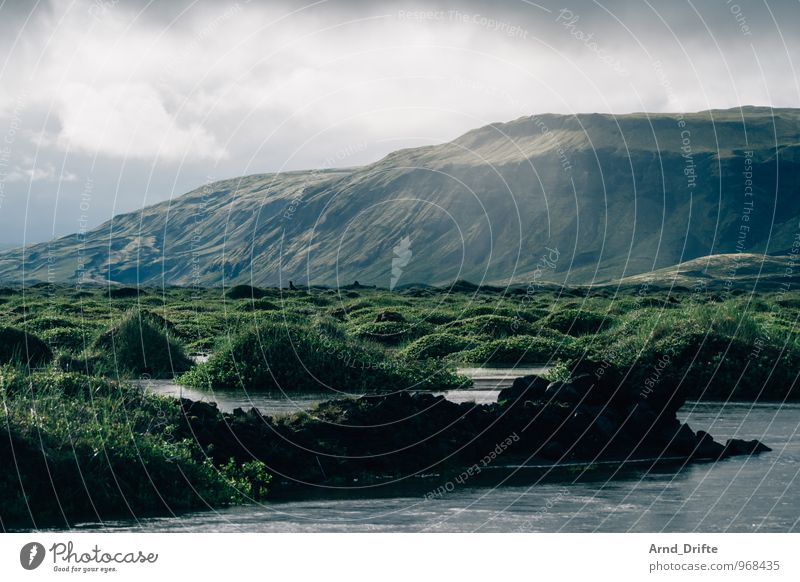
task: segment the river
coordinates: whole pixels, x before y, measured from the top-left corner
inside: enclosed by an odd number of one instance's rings
[[[623,473],[582,475],[541,482],[518,475],[500,485],[472,479],[442,494],[430,495],[443,484],[435,478],[368,490],[332,493],[323,489],[299,499],[274,500],[268,503],[169,517],[76,525],[77,529],[94,531],[367,532],[710,532],[800,532],[800,404],[687,403],[678,415],[695,430],[706,430],[722,443],[728,438],[759,439],[774,451],[750,458],[742,457],[656,470],[627,469]],[[475,389],[445,394],[450,400],[486,402],[496,399],[498,385],[507,385],[510,378],[537,370],[472,369],[467,371],[475,380]],[[324,399],[326,395],[242,397],[216,394],[222,409],[256,405],[269,414],[299,410]],[[151,389],[165,393],[177,389],[164,383],[151,385]],[[184,389],[186,397],[198,396]]]

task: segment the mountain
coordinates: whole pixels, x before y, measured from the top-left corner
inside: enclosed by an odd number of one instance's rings
[[[371,165],[348,169],[255,175],[218,182],[137,212],[121,215],[89,232],[0,253],[0,279],[9,282],[20,280],[24,259],[26,281],[111,281],[129,284],[215,285],[248,282],[260,285],[363,283],[386,287],[411,283],[442,284],[458,279],[487,283],[545,281],[572,284],[612,281],[720,253],[788,254],[800,231],[800,109],[746,108],[683,114],[627,114],[537,115],[475,129],[446,144],[400,150]]]
[[[746,253],[720,254],[697,258],[674,266],[624,278],[614,282],[614,285],[629,286],[653,285],[658,287],[691,288],[699,291],[704,289],[723,290],[730,288],[768,290],[796,288],[800,280],[800,243],[791,255],[774,256]]]

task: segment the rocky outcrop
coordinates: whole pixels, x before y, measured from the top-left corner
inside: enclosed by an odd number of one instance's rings
[[[724,446],[702,431],[695,432],[674,414],[683,399],[659,393],[644,399],[611,372],[602,381],[580,373],[569,381],[551,382],[535,375],[518,379],[492,404],[454,403],[439,395],[402,393],[327,401],[308,412],[273,419],[254,409],[222,413],[211,404],[181,400],[184,421],[179,430],[182,436],[197,440],[215,461],[262,459],[283,485],[371,482],[386,478],[402,478],[426,473],[453,471],[491,459],[492,468],[528,466],[557,466],[568,463],[686,462],[721,459],[734,455],[749,455],[771,450],[760,442],[732,440]],[[500,447],[502,459],[495,453]]]

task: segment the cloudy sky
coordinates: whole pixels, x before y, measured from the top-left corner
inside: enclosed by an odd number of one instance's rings
[[[799,1],[679,0],[530,2],[525,0],[397,2],[333,0],[315,2],[88,0],[0,1],[0,247],[42,241],[102,223],[115,214],[174,197],[212,180],[247,174],[317,167],[360,165],[399,148],[447,141],[474,127],[536,113],[688,111],[745,105],[798,106],[800,89],[796,67],[800,67],[800,5]]]

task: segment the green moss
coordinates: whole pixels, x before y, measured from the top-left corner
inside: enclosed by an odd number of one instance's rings
[[[542,320],[542,325],[569,335],[576,336],[601,332],[614,324],[614,319],[609,315],[598,314],[593,312],[575,308],[568,308],[555,311]]]
[[[483,315],[474,317],[463,319],[452,322],[446,327],[453,333],[466,334],[476,336],[486,336],[494,338],[501,338],[516,335],[525,335],[534,333],[535,328],[524,319],[497,315]]]
[[[75,353],[81,352],[86,346],[86,339],[84,335],[84,331],[78,328],[71,327],[67,328],[56,327],[44,331],[41,335],[42,340],[46,343],[54,350],[60,350]]]
[[[443,358],[449,355],[469,349],[477,347],[477,341],[449,333],[436,333],[419,338],[408,345],[401,352],[402,357],[411,360],[423,360],[433,358]]]
[[[359,392],[375,390],[420,389],[443,388],[460,385],[464,380],[447,370],[441,370],[417,364],[403,363],[385,352],[361,343],[324,336],[299,326],[263,323],[258,327],[248,329],[236,335],[218,351],[213,354],[207,363],[197,366],[180,378],[181,382],[194,386],[218,389],[243,387],[248,390],[273,390],[323,392],[331,389],[347,392]]]
[[[0,423],[4,427],[0,457],[3,467],[14,466],[16,470],[0,472],[0,521],[4,526],[29,528],[53,524],[68,526],[82,519],[134,517],[150,513],[172,513],[185,510],[227,505],[251,494],[261,495],[269,479],[262,466],[229,464],[225,467],[214,467],[193,441],[175,439],[172,434],[182,415],[175,401],[145,394],[139,390],[100,379],[73,374],[40,373],[25,375],[11,367],[0,368]]]
[[[33,366],[41,366],[52,359],[52,352],[45,342],[34,335],[12,327],[0,327],[0,363],[7,363],[11,362]]]
[[[248,285],[241,284],[232,287],[226,291],[225,296],[229,299],[235,300],[242,299],[260,299],[271,294],[262,289]]]
[[[118,324],[98,338],[92,347],[104,355],[104,368],[107,373],[124,375],[133,374],[141,375],[146,374],[154,378],[168,378],[188,370],[191,364],[181,344],[162,326],[162,322],[144,313],[134,310],[126,314]]]
[[[571,338],[565,337],[562,342],[550,338],[529,336],[517,336],[515,337],[488,341],[473,349],[461,352],[456,358],[461,361],[473,364],[537,364],[552,363],[557,360],[571,358],[577,356],[577,351]]]
[[[415,324],[407,322],[393,321],[383,321],[366,323],[356,326],[353,330],[353,334],[356,338],[378,342],[387,345],[398,345],[431,332],[433,328],[430,324]]]

